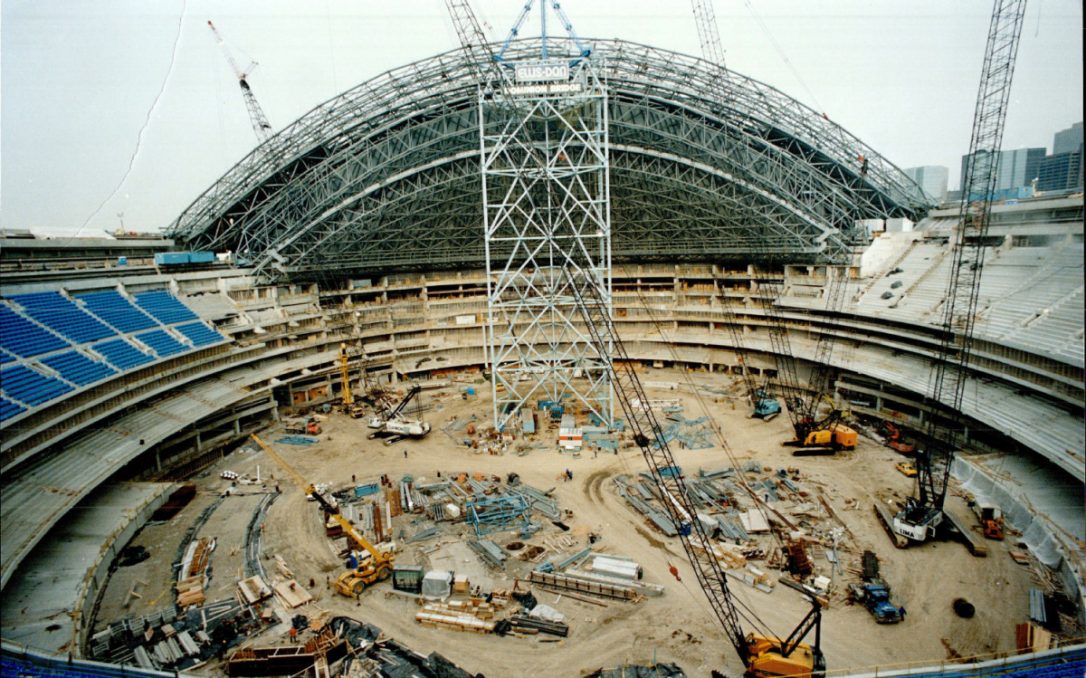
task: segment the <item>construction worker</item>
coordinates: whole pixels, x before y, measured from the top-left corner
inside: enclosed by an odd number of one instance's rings
[[[403,450],[403,455],[406,460],[408,457],[408,450],[406,449]]]
[[[288,633],[291,644],[297,643],[298,631],[296,627],[291,626]]]

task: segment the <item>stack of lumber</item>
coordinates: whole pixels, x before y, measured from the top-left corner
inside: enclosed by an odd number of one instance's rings
[[[443,603],[431,603],[426,605],[424,610],[461,615],[469,615],[478,619],[489,620],[495,617],[496,611],[504,607],[504,601],[500,601],[489,603],[482,597],[472,597],[465,600],[450,600]]]
[[[287,608],[291,609],[299,607],[313,601],[312,595],[304,588],[294,580],[280,582],[275,584],[274,589]]]
[[[424,625],[456,631],[470,631],[478,633],[490,633],[494,631],[495,621],[481,619],[467,612],[454,611],[443,606],[428,605],[416,612],[416,621]]]
[[[238,588],[245,601],[249,604],[254,604],[272,595],[271,590],[259,575],[238,581]]]
[[[204,575],[201,573],[200,575],[189,577],[178,582],[176,586],[177,598],[177,606],[183,609],[195,605],[201,605],[205,602],[204,585]]]

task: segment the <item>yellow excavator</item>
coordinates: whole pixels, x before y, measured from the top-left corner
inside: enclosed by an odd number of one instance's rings
[[[357,597],[370,585],[379,581],[385,581],[391,576],[395,557],[395,553],[380,548],[369,541],[341,514],[338,506],[333,499],[329,499],[312,484],[307,481],[277,453],[253,433],[252,438],[287,474],[305,494],[312,497],[321,506],[325,524],[330,519],[334,520],[342,530],[352,550],[364,550],[367,555],[357,566],[342,573],[336,579],[335,587],[337,592],[348,597]]]

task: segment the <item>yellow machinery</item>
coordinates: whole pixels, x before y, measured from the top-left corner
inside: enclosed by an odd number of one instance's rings
[[[336,580],[336,591],[342,595],[349,597],[356,597],[362,593],[367,586],[379,581],[387,580],[391,575],[395,554],[378,548],[367,539],[341,514],[337,505],[322,494],[313,484],[309,483],[279,455],[253,433],[252,438],[291,478],[296,485],[306,494],[311,496],[320,504],[325,522],[330,518],[338,524],[346,537],[351,548],[364,550],[368,555],[357,567],[343,572]]]
[[[913,477],[917,476],[918,472],[915,466],[910,462],[904,461],[896,464],[895,467],[898,471],[907,477]]]
[[[360,418],[364,416],[365,410],[364,406],[360,403],[356,403],[354,395],[350,383],[349,366],[347,350],[345,342],[340,344],[340,359],[341,393],[345,411],[353,418]]]
[[[759,677],[784,676],[807,676],[818,675],[825,667],[820,655],[815,653],[810,645],[803,643],[794,646],[787,655],[782,652],[783,642],[776,638],[770,638],[750,633],[748,637],[748,654],[746,659],[748,675]]]
[[[855,450],[857,437],[856,431],[842,424],[837,424],[830,428],[822,428],[808,432],[807,436],[799,447],[808,448],[832,448],[836,450]]]

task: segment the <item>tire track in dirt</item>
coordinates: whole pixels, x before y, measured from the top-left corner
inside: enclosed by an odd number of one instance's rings
[[[610,469],[601,469],[590,474],[586,479],[583,486],[584,492],[591,502],[602,504],[604,500],[602,489],[602,485],[611,475]]]

